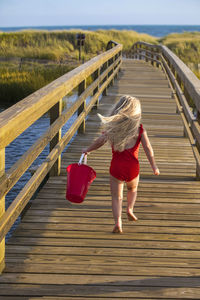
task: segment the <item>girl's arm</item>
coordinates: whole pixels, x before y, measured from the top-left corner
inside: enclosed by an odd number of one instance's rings
[[[142,135],[141,142],[147,157],[149,161],[155,175],[159,175],[160,173],[160,172],[155,162],[153,149],[150,142],[148,137],[147,134],[146,130],[145,129]]]
[[[96,150],[102,146],[107,142],[107,138],[104,132],[100,137],[95,140],[88,148],[84,148],[82,152],[87,154],[89,152]]]

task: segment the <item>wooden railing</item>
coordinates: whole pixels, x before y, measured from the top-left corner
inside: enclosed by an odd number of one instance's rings
[[[173,92],[173,96],[175,99],[177,107],[177,111],[181,116],[183,121],[184,127],[184,134],[189,138],[193,151],[196,162],[196,176],[197,180],[200,180],[200,81],[188,67],[168,48],[162,45],[154,45],[143,42],[138,42],[133,45],[131,50],[128,55],[128,57],[136,59],[142,59],[158,67],[162,68],[169,80],[169,82]]]
[[[0,271],[4,269],[5,236],[17,218],[21,213],[48,173],[50,176],[59,175],[60,169],[61,153],[77,131],[81,132],[85,132],[85,120],[87,116],[92,108],[98,106],[98,100],[102,92],[105,96],[107,87],[112,84],[115,77],[117,77],[122,60],[122,45],[114,43],[114,47],[102,54],[97,56],[84,64],[54,81],[48,85],[32,94],[0,114],[0,214],[1,218],[0,223]],[[43,115],[48,112],[50,115],[50,126],[47,130],[9,170],[5,173],[5,148],[9,144],[23,132]],[[31,178],[13,201],[5,212],[5,197],[6,195],[49,143],[50,143],[50,153],[44,161],[38,168]],[[62,112],[62,98],[76,88],[78,88],[78,98],[72,106],[67,110]],[[76,112],[79,114],[73,124],[61,139],[61,128],[70,118]],[[90,96],[90,102],[86,104],[86,99]],[[86,84],[88,78],[90,83],[88,87]]]

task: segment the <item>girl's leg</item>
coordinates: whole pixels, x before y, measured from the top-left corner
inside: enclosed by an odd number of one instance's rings
[[[137,221],[137,217],[134,215],[133,210],[136,201],[137,193],[137,189],[139,181],[139,175],[131,181],[126,183],[127,185],[127,215],[129,220],[132,221]]]
[[[118,180],[114,177],[110,175],[110,186],[112,198],[112,209],[113,215],[115,222],[115,226],[113,230],[113,233],[122,233],[122,221],[121,217],[122,213],[122,209],[123,191],[123,182]]]

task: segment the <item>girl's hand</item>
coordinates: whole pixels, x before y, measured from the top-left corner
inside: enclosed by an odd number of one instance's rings
[[[82,150],[82,154],[83,153],[87,155],[88,154],[87,149],[88,148],[83,148]]]
[[[155,176],[156,174],[157,176],[160,175],[160,172],[158,168],[155,168],[153,171]]]

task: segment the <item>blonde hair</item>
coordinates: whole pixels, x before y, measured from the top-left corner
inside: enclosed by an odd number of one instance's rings
[[[137,137],[141,119],[141,106],[140,102],[137,98],[129,96],[123,96],[114,107],[108,117],[105,117],[99,114],[98,115],[103,123],[103,128],[106,132],[108,139],[113,147],[115,151],[123,151],[130,140]]]

